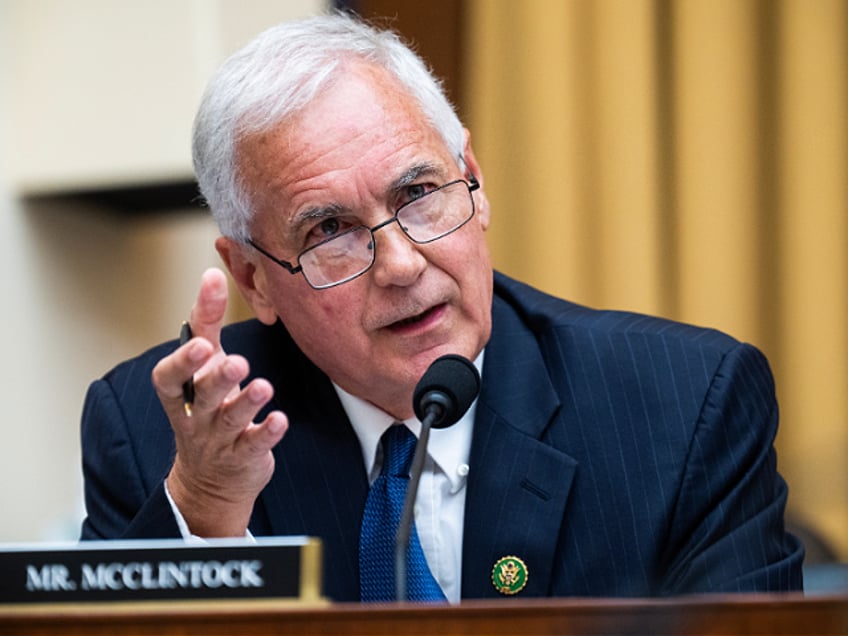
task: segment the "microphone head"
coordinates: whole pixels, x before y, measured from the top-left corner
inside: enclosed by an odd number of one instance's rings
[[[432,428],[446,428],[457,422],[466,412],[478,394],[480,387],[479,373],[473,363],[464,357],[456,354],[449,354],[436,359],[429,367],[416,386],[413,397],[413,406],[416,415],[422,422],[427,415],[435,411],[437,416],[431,424]]]

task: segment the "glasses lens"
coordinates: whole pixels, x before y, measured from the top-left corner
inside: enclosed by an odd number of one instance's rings
[[[329,287],[354,278],[368,269],[373,264],[374,254],[370,230],[361,226],[314,246],[301,254],[299,260],[304,276],[312,287],[321,288]]]
[[[399,225],[411,240],[420,244],[434,241],[458,229],[473,217],[474,206],[469,187],[465,181],[459,180],[440,187],[401,207],[395,215]],[[358,227],[316,245],[301,253],[298,262],[307,281],[313,287],[319,289],[335,286],[355,278],[369,269],[374,261],[373,231],[365,227]],[[386,225],[382,223],[375,230]]]
[[[418,243],[427,243],[442,237],[456,230],[464,224],[473,216],[474,210],[473,201],[468,187],[464,181],[456,181],[447,184],[403,206],[397,214],[400,225],[409,238]]]

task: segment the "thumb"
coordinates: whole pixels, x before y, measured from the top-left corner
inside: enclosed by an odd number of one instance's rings
[[[210,268],[203,273],[197,298],[190,314],[190,325],[194,336],[202,337],[212,343],[215,348],[220,349],[220,333],[223,325],[228,299],[228,286],[226,276],[219,268]]]

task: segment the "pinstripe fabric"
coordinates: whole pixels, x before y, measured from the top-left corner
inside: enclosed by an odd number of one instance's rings
[[[600,312],[566,304],[502,278],[493,313],[498,336],[487,347],[484,377],[473,444],[466,519],[463,595],[495,596],[496,592],[480,582],[484,571],[503,554],[525,555],[531,573],[528,594],[635,596],[697,592],[799,588],[801,551],[795,540],[783,534],[782,515],[787,489],[776,471],[772,444],[777,425],[777,410],[770,370],[759,352],[722,334],[644,316],[615,312]],[[493,514],[512,529],[496,537],[487,528]],[[498,429],[510,429],[506,445],[497,440]]]
[[[550,297],[496,274],[492,340],[487,347],[472,444],[464,532],[462,584],[463,598],[498,596],[490,580],[493,563],[507,554],[524,558],[530,573],[522,596],[564,595],[641,596],[704,592],[799,589],[802,549],[781,525],[787,489],[777,472],[773,441],[777,425],[777,408],[769,365],[757,350],[720,333],[633,314],[595,311]],[[251,359],[253,374],[266,376],[276,385],[277,405],[288,413],[293,426],[275,451],[277,471],[256,506],[250,528],[257,534],[309,534],[323,537],[326,593],[337,600],[358,600],[358,532],[368,484],[355,436],[327,379],[300,354],[281,327],[269,328],[251,321],[225,330],[226,347]],[[166,345],[117,368],[90,388],[83,416],[83,444],[88,516],[83,528],[84,538],[173,535],[160,485],[173,453],[172,437],[148,381],[151,367],[172,345]]]

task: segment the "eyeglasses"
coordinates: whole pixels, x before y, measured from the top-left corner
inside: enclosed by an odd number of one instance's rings
[[[426,244],[437,240],[459,229],[473,217],[475,210],[472,192],[481,186],[472,175],[468,181],[456,180],[443,185],[399,207],[392,217],[370,228],[366,226],[357,226],[309,247],[298,255],[296,266],[291,263],[277,258],[261,247],[251,238],[247,242],[259,252],[292,274],[302,273],[308,284],[315,289],[325,289],[345,283],[367,272],[375,261],[375,232],[395,222],[409,239],[417,244]]]

